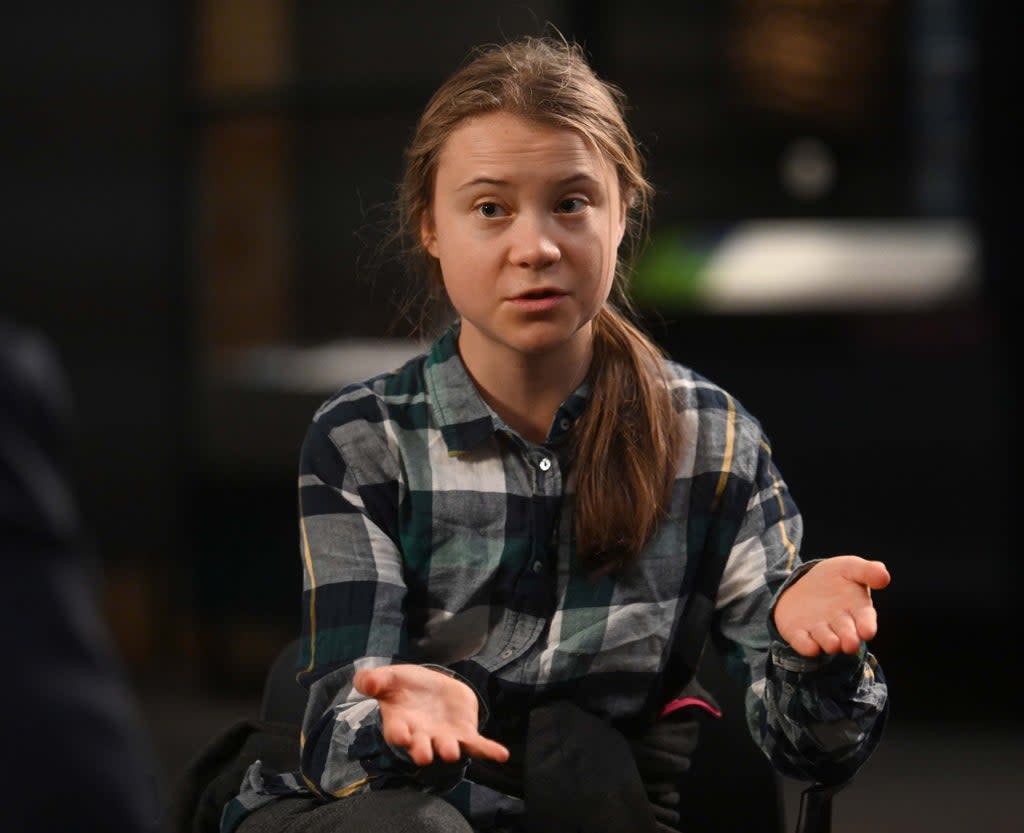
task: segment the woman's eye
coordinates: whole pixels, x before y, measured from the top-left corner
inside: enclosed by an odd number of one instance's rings
[[[576,213],[582,210],[586,204],[582,198],[568,198],[559,202],[557,210],[561,213]]]
[[[479,204],[476,209],[480,215],[486,218],[494,218],[502,215],[502,209],[497,203],[491,202]]]

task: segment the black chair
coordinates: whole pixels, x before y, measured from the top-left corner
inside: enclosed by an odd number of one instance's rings
[[[307,696],[306,690],[296,682],[296,670],[300,643],[298,639],[294,639],[281,650],[271,665],[266,677],[263,689],[259,716],[262,721],[295,724],[301,724],[305,708]]]
[[[720,833],[727,831],[781,833],[785,830],[785,812],[781,778],[750,736],[746,721],[744,690],[741,684],[729,675],[713,643],[709,642],[701,662],[699,679],[704,688],[713,693],[722,711],[722,718],[702,720],[701,738],[683,787],[685,799],[681,809],[681,828],[689,833]]]

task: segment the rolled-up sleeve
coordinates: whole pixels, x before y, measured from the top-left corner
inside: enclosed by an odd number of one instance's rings
[[[301,774],[309,788],[322,796],[340,798],[379,786],[396,777],[415,782],[428,789],[448,789],[461,779],[466,763],[449,764],[439,761],[421,768],[412,763],[403,749],[390,747],[383,739],[378,702],[355,691],[352,680],[358,670],[409,661],[404,606],[406,593],[401,553],[397,543],[398,491],[397,466],[382,442],[374,449],[372,439],[348,456],[361,462],[359,471],[348,461],[328,428],[314,421],[302,446],[299,480],[300,546],[304,568],[302,635],[298,679],[310,691],[302,727]],[[364,439],[374,437],[369,428],[360,435]]]
[[[750,497],[722,577],[717,605],[718,637],[725,640],[723,650],[731,669],[746,685],[747,719],[752,736],[780,773],[797,779],[836,783],[847,781],[868,758],[879,741],[887,712],[888,689],[879,663],[863,644],[857,654],[803,658],[785,643],[774,626],[772,614],[777,597],[809,567],[798,559],[802,528],[800,513],[773,461],[769,443],[761,435],[747,453],[753,479]],[[738,465],[743,466],[742,451],[737,457]]]

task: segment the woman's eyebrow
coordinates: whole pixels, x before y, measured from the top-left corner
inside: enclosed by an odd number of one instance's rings
[[[491,177],[481,176],[467,182],[459,186],[456,190],[460,191],[480,185],[505,186],[510,184],[508,181]]]

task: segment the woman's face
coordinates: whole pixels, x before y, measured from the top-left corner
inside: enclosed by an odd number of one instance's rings
[[[421,239],[427,251],[439,261],[445,289],[461,320],[460,349],[498,359],[563,350],[569,356],[590,348],[591,322],[607,299],[613,283],[618,248],[625,230],[625,209],[614,167],[575,130],[542,125],[502,111],[465,120],[449,137],[439,156],[430,215],[421,224]]]

